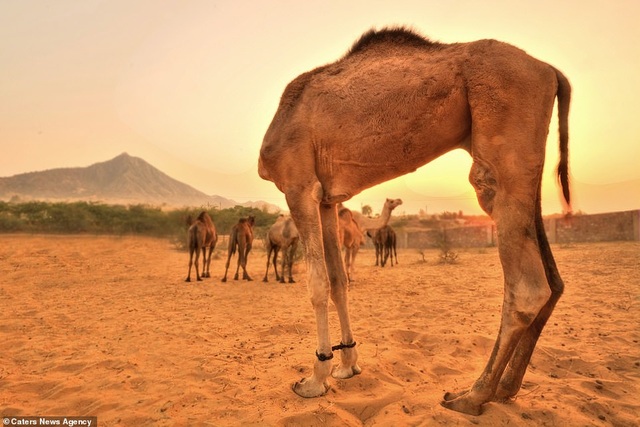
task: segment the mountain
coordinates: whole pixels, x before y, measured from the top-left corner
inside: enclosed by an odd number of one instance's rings
[[[226,208],[238,205],[261,208],[266,205],[270,211],[280,210],[277,206],[262,202],[250,202],[242,204],[219,196],[210,196],[188,185],[174,179],[157,169],[142,159],[124,153],[108,161],[94,164],[88,167],[62,168],[20,174],[9,177],[0,178],[0,199],[7,200],[17,197],[21,200],[67,201],[95,201],[114,204],[136,204],[140,203],[168,207],[199,206],[212,206]]]

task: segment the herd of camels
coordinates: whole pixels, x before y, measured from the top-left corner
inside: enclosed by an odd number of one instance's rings
[[[351,269],[360,246],[364,245],[366,236],[371,237],[376,249],[376,265],[384,266],[388,255],[396,250],[395,234],[388,224],[393,210],[402,204],[401,199],[386,199],[380,217],[370,218],[344,207],[340,208],[340,234],[345,252],[345,264]],[[285,283],[285,272],[288,268],[288,283],[295,283],[292,272],[292,267],[299,240],[299,233],[291,216],[281,214],[268,231],[265,241],[265,247],[267,254],[267,263],[263,282],[268,282],[269,267],[272,261],[277,282]],[[210,216],[206,211],[202,211],[194,221],[189,220],[188,238],[189,264],[186,282],[191,282],[191,270],[195,268],[197,281],[211,277],[210,272],[211,259],[218,240],[216,228]],[[243,280],[252,281],[246,270],[248,255],[252,247],[254,238],[253,227],[256,221],[252,215],[247,218],[241,218],[233,227],[230,234],[225,272],[222,282],[226,282],[231,259],[237,251],[238,255],[236,272],[233,280],[239,280],[239,268],[243,269]],[[281,273],[278,273],[277,256],[282,252]],[[200,274],[199,261],[202,255],[202,274]],[[378,264],[378,253],[386,255],[383,262],[381,254]],[[390,233],[394,236],[393,240],[389,239]]]
[[[302,74],[287,85],[260,149],[258,172],[263,179],[272,181],[285,196],[292,219],[281,219],[268,249],[277,254],[286,230],[289,247],[299,238],[307,265],[307,284],[317,324],[317,343],[312,374],[293,384],[293,391],[303,397],[318,397],[329,391],[328,377],[346,379],[361,373],[356,343],[351,329],[347,297],[349,280],[353,278],[353,260],[363,237],[362,230],[368,230],[374,241],[384,244],[393,238],[380,219],[370,228],[369,220],[341,207],[341,203],[372,186],[408,173],[458,147],[469,152],[473,161],[469,177],[481,207],[495,222],[498,238],[498,250],[504,277],[504,295],[500,326],[494,348],[479,378],[467,389],[446,393],[441,403],[445,408],[478,416],[487,402],[505,402],[516,397],[538,339],[565,288],[545,234],[541,211],[541,185],[547,136],[556,98],[558,107],[560,161],[557,172],[567,209],[570,209],[568,158],[568,115],[572,88],[562,72],[509,44],[491,40],[450,44],[437,43],[403,27],[368,31],[337,61]],[[215,245],[216,236],[205,217],[192,225],[193,248]],[[239,265],[245,266],[252,235],[249,219],[237,225]],[[333,300],[340,323],[340,344],[331,345],[328,302]],[[340,351],[340,361],[333,365],[334,351]],[[389,214],[399,202],[388,201]],[[210,254],[202,273],[208,275]],[[282,269],[278,279],[284,280],[285,254]]]

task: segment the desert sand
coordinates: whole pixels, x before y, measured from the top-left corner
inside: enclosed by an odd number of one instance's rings
[[[220,283],[224,270],[223,256],[212,261],[212,278],[185,284],[188,256],[167,240],[138,237],[1,235],[0,240],[0,298],[3,316],[0,325],[0,415],[96,415],[100,426],[229,426],[414,426],[449,425],[514,426],[631,426],[640,424],[640,242],[558,245],[553,248],[567,289],[541,337],[520,393],[512,403],[486,405],[484,415],[474,417],[449,411],[438,405],[445,391],[458,390],[471,385],[489,357],[498,328],[502,297],[502,275],[496,248],[462,250],[455,265],[438,264],[438,250],[426,251],[424,260],[416,250],[400,250],[398,266],[374,267],[374,251],[365,249],[358,254],[356,278],[350,289],[351,316],[363,374],[348,380],[330,380],[331,390],[323,397],[303,400],[290,390],[291,383],[309,374],[315,355],[315,323],[304,280],[304,265],[296,266],[296,284],[286,284],[262,282],[266,254],[258,247],[249,255],[249,272],[255,281]],[[331,311],[332,339],[339,342],[339,324]]]

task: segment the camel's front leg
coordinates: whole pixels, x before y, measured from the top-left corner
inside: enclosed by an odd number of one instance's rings
[[[315,397],[325,394],[329,388],[326,380],[331,373],[333,365],[328,323],[328,311],[329,283],[324,262],[324,250],[322,240],[322,231],[320,222],[319,205],[322,195],[321,184],[317,183],[308,193],[298,192],[286,195],[291,214],[299,231],[301,241],[305,250],[308,272],[308,288],[316,318],[317,334],[317,347],[313,372],[311,376],[303,379],[293,385],[294,392],[303,397]]]
[[[357,364],[358,356],[350,324],[347,293],[347,286],[348,282],[344,264],[340,255],[340,244],[338,232],[337,212],[335,206],[322,206],[321,211],[326,266],[331,287],[331,297],[339,317],[341,329],[341,343],[332,349],[341,350],[341,364],[335,367],[332,373],[333,378],[346,379],[361,373],[361,369]]]
[[[333,365],[332,361],[333,355],[330,342],[328,324],[328,304],[329,290],[327,281],[322,277],[323,275],[317,269],[310,265],[309,288],[312,303],[316,318],[317,334],[318,343],[316,352],[313,373],[311,377],[305,378],[294,384],[293,388],[294,392],[303,397],[316,397],[324,394],[328,391],[329,386],[326,380],[331,373]]]

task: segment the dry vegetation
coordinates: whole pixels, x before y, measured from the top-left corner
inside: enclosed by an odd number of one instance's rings
[[[315,326],[300,264],[296,273],[297,284],[230,282],[222,285],[223,260],[212,262],[213,279],[186,284],[187,257],[166,240],[140,237],[1,235],[0,240],[0,297],[4,307],[0,327],[0,415],[97,415],[100,426],[131,425],[470,425],[532,425],[630,426],[639,424],[640,359],[638,351],[640,308],[640,242],[561,246],[553,247],[568,288],[539,343],[518,399],[509,404],[488,404],[484,415],[475,418],[446,410],[438,405],[444,391],[470,386],[490,354],[500,318],[502,283],[500,265],[495,248],[459,251],[455,265],[439,263],[440,250],[400,250],[398,266],[374,268],[374,251],[365,249],[358,255],[356,275],[350,294],[352,317],[363,374],[350,380],[334,381],[328,396],[307,400],[295,396],[288,386],[309,371],[314,358]],[[265,254],[258,248],[249,257],[249,271],[256,279],[264,274]],[[336,315],[331,315],[333,338],[339,337]]]

